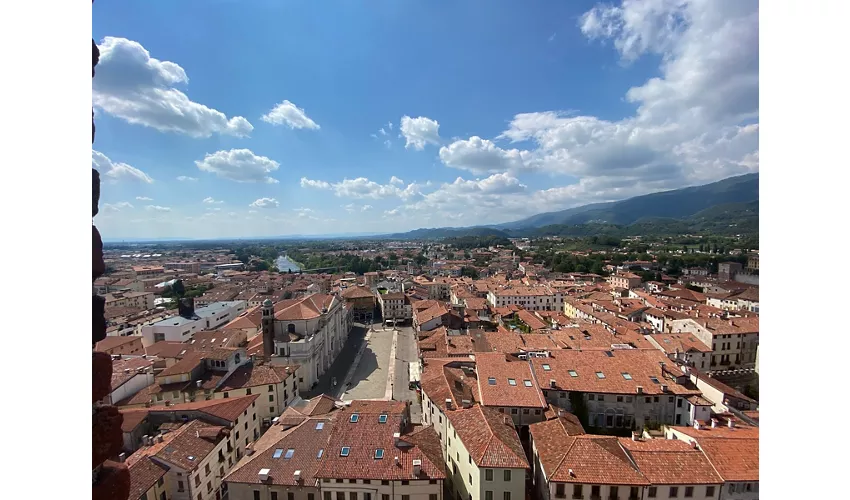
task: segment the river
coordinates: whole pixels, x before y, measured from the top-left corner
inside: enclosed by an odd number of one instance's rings
[[[279,271],[284,273],[288,271],[297,272],[301,269],[299,265],[289,259],[286,254],[282,254],[276,261],[276,265]]]

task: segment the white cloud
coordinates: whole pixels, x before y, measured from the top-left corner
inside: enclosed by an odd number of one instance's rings
[[[518,171],[534,169],[532,152],[515,149],[505,150],[495,145],[492,141],[474,136],[466,140],[458,140],[449,145],[440,148],[439,157],[444,164],[450,167],[467,170],[477,174],[510,171]]]
[[[178,181],[185,182],[193,182],[198,180],[197,178],[186,176],[181,175],[176,178]]]
[[[268,113],[261,117],[262,120],[273,125],[285,125],[292,129],[305,129],[317,130],[321,127],[307,116],[303,108],[298,108],[294,103],[285,100],[278,104]]]
[[[381,199],[389,197],[397,197],[405,200],[409,200],[421,197],[420,186],[415,183],[412,183],[403,188],[393,184],[381,185],[364,177],[360,177],[355,179],[348,179],[335,183],[329,183],[325,181],[316,180],[312,180],[305,178],[301,178],[301,186],[311,188],[332,190],[336,196],[358,199]]]
[[[401,118],[400,125],[401,134],[406,140],[405,148],[413,147],[416,150],[423,150],[426,144],[431,144],[435,145],[439,144],[440,139],[439,134],[439,123],[435,120],[425,117],[412,118],[406,115]]]
[[[222,204],[225,202],[220,200],[215,200],[215,199],[211,197],[207,197],[201,201],[206,204]]]
[[[132,204],[128,202],[124,201],[125,202],[118,202],[113,204],[107,203],[103,203],[102,209],[106,212],[119,212],[126,209],[130,209],[134,208]]]
[[[367,204],[361,207],[361,212],[364,212],[372,209],[373,208],[372,206]]]
[[[198,138],[210,137],[214,133],[243,137],[249,135],[254,128],[243,116],[228,118],[224,113],[193,101],[183,92],[177,89],[175,85],[188,85],[189,79],[183,68],[172,62],[152,58],[147,50],[139,43],[124,38],[106,37],[99,46],[100,57],[93,83],[93,103],[98,108],[129,123],[151,127],[160,131],[181,133]]]
[[[207,210],[210,211],[216,212],[221,211],[221,208],[217,207],[207,207]]]
[[[141,201],[153,201],[153,199],[149,197],[143,196],[138,196],[137,195],[136,200]]]
[[[758,3],[752,0],[730,1],[691,0],[626,0],[619,6],[598,5],[581,17],[580,30],[592,40],[611,41],[626,64],[648,53],[660,56],[660,75],[628,90],[624,98],[638,107],[636,113],[620,120],[610,120],[555,111],[517,114],[500,137],[516,141],[532,141],[536,146],[530,157],[531,165],[551,173],[579,177],[580,183],[556,189],[591,200],[642,194],[651,191],[703,183],[758,170]]]
[[[100,174],[110,180],[117,181],[125,181],[146,183],[149,184],[155,182],[152,178],[141,170],[124,163],[114,163],[104,154],[92,149],[92,166],[98,170]]]
[[[172,209],[169,207],[153,205],[148,205],[144,208],[149,211],[166,212],[170,212]]]
[[[392,142],[390,139],[386,139],[383,143],[384,145],[387,149],[391,149],[392,147]]]
[[[250,207],[268,209],[279,207],[279,203],[276,199],[264,197],[256,200],[249,205]]]
[[[390,122],[388,122],[387,126],[390,131],[394,130],[393,129],[393,124],[390,120]]]
[[[390,184],[404,185],[404,181],[401,179],[395,176],[392,176],[390,180]]]
[[[385,136],[386,136],[387,133],[384,128],[380,128],[379,131],[380,135]]]
[[[256,182],[279,183],[268,175],[279,168],[279,163],[266,157],[256,155],[248,149],[232,149],[228,151],[222,150],[212,154],[207,154],[203,160],[194,162],[201,171],[214,173],[220,177],[238,182]]]

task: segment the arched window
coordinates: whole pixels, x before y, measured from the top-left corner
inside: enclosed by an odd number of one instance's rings
[[[291,323],[289,323],[287,329],[288,329],[288,333],[295,333],[295,325]]]

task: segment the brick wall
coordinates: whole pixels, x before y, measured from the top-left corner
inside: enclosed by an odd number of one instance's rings
[[[115,460],[123,445],[121,428],[122,416],[115,407],[94,404],[109,394],[111,387],[112,364],[110,355],[100,352],[94,352],[94,345],[106,336],[106,323],[104,315],[104,298],[93,294],[92,299],[92,339],[93,353],[92,418],[93,422],[92,445],[93,500],[125,500],[129,497],[130,475],[126,465]],[[105,272],[101,236],[93,223],[92,230],[92,282]],[[98,171],[92,168],[92,217],[97,216],[100,192],[100,177]],[[94,77],[100,51],[92,39],[92,76]],[[95,126],[92,113],[92,143],[95,136]]]

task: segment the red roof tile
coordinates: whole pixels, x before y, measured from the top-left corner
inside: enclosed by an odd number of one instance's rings
[[[470,408],[447,411],[446,416],[453,426],[475,464],[479,467],[504,468],[529,468],[521,443],[510,418],[494,409],[475,405]]]
[[[629,438],[620,438],[620,444],[632,458],[643,476],[651,483],[655,485],[698,484],[721,484],[723,481],[704,454],[683,441],[672,439],[654,439],[635,441]]]
[[[487,406],[504,407],[508,406],[521,407],[546,408],[547,404],[538,386],[535,382],[528,362],[509,355],[498,353],[481,353],[476,356],[476,367],[482,404]]]

